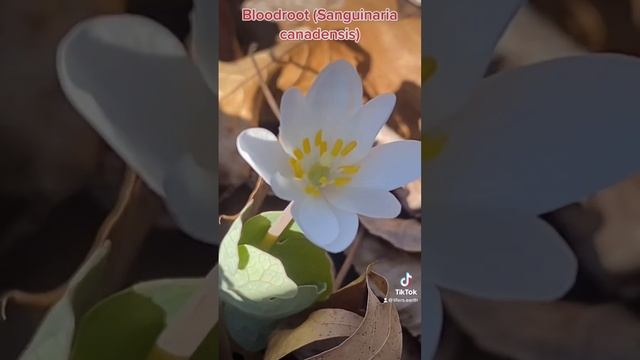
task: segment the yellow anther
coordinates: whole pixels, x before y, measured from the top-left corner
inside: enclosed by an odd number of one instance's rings
[[[422,82],[425,82],[429,80],[437,70],[438,65],[436,60],[432,57],[426,57],[422,59],[421,69],[422,71]]]
[[[308,137],[305,137],[303,140],[303,149],[305,154],[309,154],[311,151],[311,146],[310,141]]]
[[[342,166],[339,168],[342,173],[344,174],[353,175],[357,173],[359,171],[360,167],[361,166],[353,165],[344,165],[346,166]]]
[[[316,197],[321,195],[321,193],[319,189],[316,186],[312,185],[307,185],[304,190],[305,192],[306,193],[312,196]]]
[[[354,150],[357,146],[357,142],[355,141],[351,141],[343,148],[341,153],[340,155],[344,157],[345,156],[346,156]]]
[[[297,160],[290,157],[289,161],[295,177],[298,178],[302,178],[304,175],[304,170],[301,163]]]
[[[342,148],[343,144],[344,143],[342,139],[337,139],[332,149],[331,154],[331,155],[335,157],[339,155]]]
[[[334,183],[336,187],[340,187],[348,185],[351,181],[352,179],[349,177],[339,177],[334,179]]]
[[[318,182],[319,182],[321,186],[326,186],[329,182],[328,178],[325,176],[323,176],[319,178]]]
[[[323,133],[323,131],[319,129],[315,136],[315,139],[314,144],[319,147],[323,142],[323,137],[322,139]]]
[[[327,145],[326,141],[322,141],[318,146],[319,147],[320,155],[323,155],[327,150]]]
[[[300,149],[296,148],[294,150],[294,156],[295,156],[297,160],[302,160],[304,156],[303,152]]]

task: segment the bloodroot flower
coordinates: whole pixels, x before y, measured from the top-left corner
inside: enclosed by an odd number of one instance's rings
[[[418,178],[420,174],[420,142],[411,140],[395,142],[373,147],[375,137],[390,115],[395,104],[395,96],[391,94],[381,95],[362,105],[362,86],[360,77],[354,68],[344,60],[329,65],[320,73],[305,97],[296,87],[285,91],[281,103],[281,120],[278,137],[266,129],[256,128],[247,129],[238,136],[237,143],[240,154],[271,187],[278,197],[293,202],[292,211],[293,217],[308,238],[317,245],[331,252],[341,252],[354,240],[358,227],[358,214],[376,218],[394,218],[400,213],[401,207],[399,202],[390,191]]]

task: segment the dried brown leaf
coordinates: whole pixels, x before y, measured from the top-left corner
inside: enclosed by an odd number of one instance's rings
[[[594,245],[602,264],[607,271],[613,274],[623,274],[640,270],[640,176],[635,176],[600,192],[591,198],[587,203],[587,207],[596,211],[600,214],[602,222],[599,228],[594,235]]]
[[[411,287],[421,293],[421,267],[419,254],[411,254],[400,250],[390,245],[377,237],[369,235],[365,237],[361,248],[356,254],[353,264],[355,268],[359,273],[363,273],[370,264],[372,269],[386,278],[398,281],[398,288],[400,279],[408,272],[413,276]],[[399,313],[401,324],[414,336],[419,336],[421,333],[421,307],[419,302],[397,302],[395,305]],[[393,294],[395,298],[411,298],[415,296],[402,296]]]
[[[240,132],[250,127],[258,126],[260,110],[264,99],[261,93],[259,76],[251,58],[247,57],[233,62],[219,62],[219,143],[218,147],[219,173],[219,181],[222,186],[236,187],[250,179],[250,168],[241,158],[236,149],[236,139]],[[269,79],[281,67],[281,58],[299,44],[296,42],[283,42],[270,49],[261,51],[253,54],[259,69],[264,79]]]
[[[322,309],[317,310],[310,315],[306,321],[294,329],[285,329],[277,330],[271,338],[264,359],[279,359],[298,350],[304,346],[328,339],[347,337],[342,343],[309,358],[314,360],[323,359],[351,359],[356,360],[363,359],[400,359],[402,351],[402,331],[396,309],[391,303],[384,303],[379,300],[374,291],[374,287],[384,293],[388,293],[388,285],[386,279],[369,268],[361,277],[332,295],[326,302],[322,304]],[[361,322],[355,323],[360,318]]]
[[[364,89],[371,98],[385,93],[395,93],[397,97],[397,102],[389,124],[404,138],[420,139],[421,93],[421,18],[408,18],[395,23],[365,23],[361,28],[363,35],[359,45],[371,55],[371,63],[369,71],[363,81]]]
[[[397,248],[409,252],[421,252],[421,223],[414,219],[403,219],[399,218],[387,219],[377,219],[361,216],[360,221],[370,233],[386,240]]]
[[[291,87],[296,87],[304,91],[308,90],[320,71],[329,64],[337,60],[345,60],[356,67],[365,60],[365,54],[355,46],[350,46],[347,42],[331,41],[310,41],[304,43],[288,54],[286,61],[279,76],[276,84],[279,90],[284,91]]]
[[[477,345],[496,354],[509,358],[523,360],[596,360],[605,359],[628,360],[640,358],[640,349],[637,345],[640,340],[640,323],[636,315],[619,304],[589,305],[567,302],[542,303],[507,301],[495,301],[478,299],[443,290],[442,294],[446,309],[460,327],[470,336]]]

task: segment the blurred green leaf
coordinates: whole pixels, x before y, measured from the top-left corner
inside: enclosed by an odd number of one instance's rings
[[[77,320],[82,316],[89,306],[93,304],[101,286],[106,262],[106,258],[110,250],[110,242],[103,242],[92,254],[70,280],[65,295],[49,312],[45,317],[33,338],[21,356],[19,360],[68,360],[70,352]]]
[[[166,325],[188,300],[198,287],[200,283],[199,279],[174,279],[153,281],[139,284],[106,299],[99,303],[84,316],[79,326],[73,348],[71,360],[140,360],[145,359],[151,350],[157,338]],[[210,360],[218,358],[218,349],[216,332],[212,330],[193,356],[193,360]]]

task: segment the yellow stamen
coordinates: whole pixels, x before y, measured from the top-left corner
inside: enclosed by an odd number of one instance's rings
[[[319,147],[320,155],[323,155],[327,150],[327,143],[324,141],[323,141],[317,146]]]
[[[319,129],[315,136],[315,140],[314,142],[316,146],[320,146],[321,143],[323,143],[323,138],[322,140],[323,131]]]
[[[326,186],[329,182],[328,178],[325,176],[323,176],[319,178],[318,182],[319,182],[321,186]]]
[[[303,149],[305,154],[309,154],[311,152],[311,148],[310,141],[308,137],[305,137],[303,140]]]
[[[300,149],[296,148],[294,150],[294,156],[295,156],[297,160],[302,160],[304,156],[303,152]]]
[[[298,160],[291,158],[289,160],[295,177],[298,178],[302,178],[304,175],[304,169],[303,169],[301,164]]]
[[[332,149],[331,154],[335,157],[339,155],[342,148],[343,144],[344,143],[342,139],[337,139]]]
[[[347,185],[351,182],[351,178],[349,177],[339,177],[333,180],[336,187],[341,187]]]
[[[360,167],[361,166],[355,165],[344,165],[346,166],[342,166],[339,168],[342,173],[350,175],[354,175],[355,174],[359,171]]]
[[[321,194],[320,190],[316,187],[312,185],[307,185],[304,190],[306,193],[312,196],[316,197],[321,195]]]
[[[351,141],[345,146],[340,155],[344,157],[345,156],[346,156],[356,148],[357,144],[357,142],[355,141]]]

